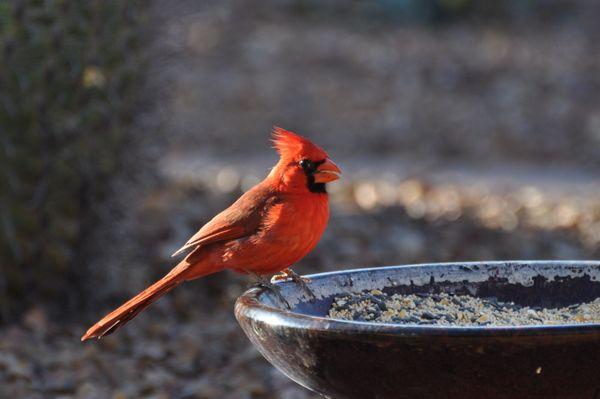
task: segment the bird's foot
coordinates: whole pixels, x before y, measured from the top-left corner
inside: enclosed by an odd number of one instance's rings
[[[308,294],[312,301],[317,300],[316,296],[312,290],[307,286],[311,281],[310,279],[302,276],[296,273],[292,270],[288,268],[283,270],[282,273],[273,276],[271,281],[281,281],[285,280],[290,279],[294,282],[299,285],[304,292]]]
[[[253,273],[251,273],[255,276],[256,280],[251,286],[256,287],[264,288],[269,290],[278,298],[281,303],[283,303],[288,310],[292,308],[281,292],[281,288],[271,282],[267,279],[260,275]]]

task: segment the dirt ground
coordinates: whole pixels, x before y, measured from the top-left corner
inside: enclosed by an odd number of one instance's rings
[[[153,178],[135,190],[114,189],[120,216],[109,215],[100,239],[102,255],[95,260],[96,276],[115,283],[105,288],[108,300],[85,312],[57,318],[40,308],[31,308],[18,323],[0,328],[0,397],[31,398],[312,398],[316,396],[287,379],[267,363],[250,344],[234,319],[233,302],[249,283],[245,277],[224,273],[182,286],[116,334],[98,342],[79,343],[79,337],[93,320],[168,270],[171,253],[198,228],[262,176],[275,159],[267,137],[273,123],[307,135],[323,145],[344,171],[343,179],[331,185],[332,211],[330,226],[317,249],[295,267],[301,273],[377,265],[460,260],[543,259],[596,259],[600,257],[600,107],[600,46],[586,18],[549,26],[494,23],[455,23],[436,27],[385,22],[349,15],[298,14],[285,5],[255,9],[237,2],[181,2],[154,7],[155,37],[149,47],[151,80],[147,94],[157,105],[140,116],[140,125],[158,137],[149,148]]]

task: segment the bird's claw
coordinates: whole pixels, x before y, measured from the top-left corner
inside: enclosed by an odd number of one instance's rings
[[[279,273],[272,276],[270,281],[272,282],[276,282],[283,281],[287,280],[289,277],[286,273]]]
[[[252,284],[253,287],[265,288],[272,292],[288,310],[292,309],[289,303],[285,298],[281,292],[281,288],[277,286],[268,280],[259,275],[254,275],[257,277],[257,281]]]
[[[296,273],[290,269],[284,269],[281,274],[274,275],[271,279],[272,282],[279,281],[284,281],[288,279],[292,280],[294,282],[299,285],[304,292],[311,298],[311,302],[316,300],[317,298],[313,291],[308,287],[308,283],[310,283],[311,279],[300,275]]]

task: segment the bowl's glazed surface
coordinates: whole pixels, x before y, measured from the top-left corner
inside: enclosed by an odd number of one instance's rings
[[[236,317],[249,338],[270,362],[299,384],[331,398],[411,398],[462,399],[477,398],[494,399],[557,398],[600,399],[600,324],[584,324],[498,327],[490,326],[463,327],[427,325],[403,325],[335,320],[325,317],[335,296],[343,293],[374,289],[389,293],[446,292],[488,296],[525,305],[550,307],[571,305],[600,297],[600,261],[512,261],[413,265],[343,271],[310,276],[310,286],[318,297],[317,301],[311,302],[296,284],[288,282],[279,283],[283,295],[293,308],[288,311],[271,292],[261,289],[250,290],[239,298],[235,306]]]

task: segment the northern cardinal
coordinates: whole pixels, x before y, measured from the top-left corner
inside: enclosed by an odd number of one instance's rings
[[[93,338],[100,338],[113,332],[133,318],[152,303],[184,281],[193,280],[225,269],[261,276],[282,272],[286,275],[293,275],[289,267],[309,253],[315,246],[325,230],[329,215],[328,197],[325,184],[338,179],[341,171],[329,158],[325,151],[307,139],[289,131],[275,127],[272,135],[274,146],[281,158],[263,181],[246,192],[234,203],[207,223],[195,234],[173,256],[189,251],[187,256],[166,275],[93,325],[82,337],[82,341]]]

